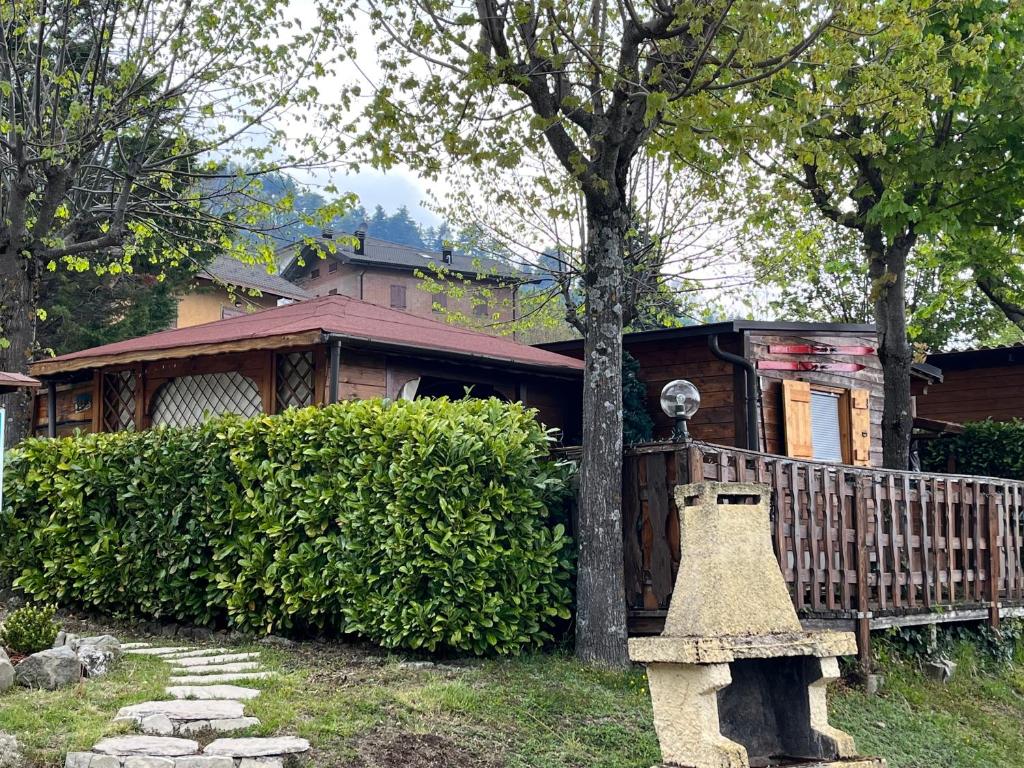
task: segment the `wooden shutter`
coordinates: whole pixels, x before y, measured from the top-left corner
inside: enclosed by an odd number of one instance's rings
[[[871,430],[870,407],[870,394],[868,390],[862,389],[852,389],[850,393],[850,439],[852,463],[855,466],[871,466]]]
[[[811,389],[809,383],[795,380],[782,380],[784,428],[786,453],[790,457],[802,459],[813,459],[811,419]]]
[[[406,288],[402,285],[390,285],[390,304],[391,308],[406,309]]]

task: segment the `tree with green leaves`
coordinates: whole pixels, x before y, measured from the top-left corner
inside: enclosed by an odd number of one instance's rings
[[[212,210],[211,200],[224,200],[223,186],[212,182],[228,173],[236,190],[265,171],[309,160],[320,148],[298,135],[317,98],[317,79],[338,48],[336,17],[326,12],[310,30],[300,29],[285,1],[197,0],[183,4],[164,0],[13,0],[0,7],[0,347],[0,370],[23,372],[36,350],[44,272],[115,274],[131,273],[141,252],[175,263],[187,262],[194,249],[212,245],[183,238],[176,223],[214,221],[229,228],[246,228],[255,220],[248,204]],[[8,396],[10,443],[27,433],[29,397]],[[215,244],[235,254],[241,246],[224,230]],[[270,242],[250,251],[250,258],[273,259]],[[224,171],[229,157],[246,171]],[[288,113],[290,135],[281,130],[280,119]],[[252,200],[239,193],[233,200]]]
[[[1020,66],[1024,53],[1024,11],[1018,3],[999,0],[939,0],[935,2],[876,0],[851,8],[840,29],[829,30],[819,45],[795,66],[753,89],[749,102],[757,107],[746,135],[750,184],[759,184],[761,170],[775,180],[761,206],[781,211],[789,199],[807,205],[828,220],[857,234],[869,281],[869,292],[884,377],[883,451],[886,467],[907,468],[912,420],[909,372],[913,361],[906,308],[908,266],[924,238],[961,238],[979,230],[1014,230],[1020,222],[1020,190],[1024,180],[1024,125],[1020,108],[1024,95]]]
[[[749,253],[757,284],[768,288],[767,297],[754,313],[769,309],[772,317],[800,321],[847,323],[872,323],[873,312],[868,271],[857,234],[826,221],[813,221],[803,216],[784,220],[782,227],[762,230],[761,246]],[[964,259],[934,239],[920,241],[907,265],[906,300],[908,335],[917,354],[942,350],[959,343],[990,343],[1013,333],[1014,326],[978,285],[976,273],[964,265]]]
[[[825,4],[784,1],[771,3],[722,0],[651,2],[593,0],[583,5],[562,0],[479,0],[474,6],[419,0],[354,0],[347,6],[352,15],[368,9],[376,38],[377,67],[367,107],[347,128],[355,137],[353,153],[384,168],[401,161],[430,174],[451,176],[450,164],[469,166],[480,176],[521,166],[526,158],[548,158],[583,199],[580,251],[581,323],[585,339],[585,358],[577,594],[576,653],[586,661],[622,667],[628,663],[621,560],[622,330],[633,318],[634,257],[645,258],[646,249],[630,247],[635,236],[629,191],[638,160],[665,145],[686,155],[701,138],[695,127],[727,128],[714,117],[730,90],[779,72],[804,53],[833,18]],[[524,191],[546,182],[534,176]],[[367,47],[361,42],[350,49],[352,57]]]

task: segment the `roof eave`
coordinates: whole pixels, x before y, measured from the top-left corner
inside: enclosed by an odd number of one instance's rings
[[[715,323],[667,328],[661,328],[624,334],[623,339],[629,342],[655,341],[666,339],[691,338],[726,333],[756,332],[767,333],[773,332],[819,334],[842,333],[875,334],[875,326],[868,324],[818,323],[787,321],[729,320]],[[571,339],[557,342],[550,342],[534,345],[540,348],[553,351],[582,345],[582,339]]]
[[[257,350],[301,346],[318,343],[323,332],[314,330],[299,333],[257,337],[227,341],[164,347],[110,354],[78,357],[67,360],[41,360],[29,364],[29,371],[35,376],[52,376],[85,370],[127,365],[137,363]]]
[[[469,360],[494,365],[530,371],[567,378],[578,378],[583,376],[583,367],[565,366],[519,360],[504,356],[468,352],[457,350],[422,347],[414,347],[398,342],[386,342],[363,336],[334,332],[325,332],[322,337],[326,343],[334,340],[355,344],[363,348],[391,352],[464,361]]]
[[[290,291],[287,293],[254,284],[241,281],[234,279],[228,279],[216,276],[204,271],[196,275],[197,279],[205,280],[219,286],[238,288],[249,291],[256,291],[261,296],[270,296],[299,301],[314,297],[309,294],[301,295]]]

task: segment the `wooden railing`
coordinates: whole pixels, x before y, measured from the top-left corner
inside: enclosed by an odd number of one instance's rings
[[[679,530],[672,489],[676,484],[705,480],[761,482],[771,486],[772,533],[778,560],[798,612],[808,620],[853,622],[862,635],[872,627],[915,622],[938,613],[986,618],[997,625],[1001,610],[1024,604],[1024,483],[1003,479],[882,470],[806,461],[707,444],[658,444],[627,449],[625,456],[623,514],[626,593],[633,632],[658,632],[671,595],[679,554]]]

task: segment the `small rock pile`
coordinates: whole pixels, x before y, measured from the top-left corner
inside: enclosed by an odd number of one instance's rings
[[[83,637],[60,631],[52,648],[28,656],[15,666],[5,652],[0,648],[0,694],[17,684],[29,688],[51,690],[77,684],[83,677],[90,678],[105,676],[123,653],[118,640],[110,635]]]
[[[285,756],[307,752],[311,746],[306,740],[293,737],[265,738],[219,738],[201,748],[199,742],[186,737],[205,732],[229,733],[260,725],[258,718],[246,716],[244,702],[260,696],[259,689],[238,686],[233,683],[270,678],[272,673],[262,670],[258,653],[233,653],[223,648],[191,650],[184,647],[154,647],[145,643],[132,643],[122,646],[126,653],[158,657],[173,664],[171,684],[166,690],[169,700],[144,702],[122,708],[114,720],[133,722],[144,735],[117,736],[101,740],[88,752],[68,753],[64,768],[282,768]]]

